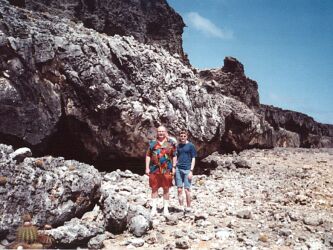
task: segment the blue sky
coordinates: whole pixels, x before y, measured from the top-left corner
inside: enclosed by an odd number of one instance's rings
[[[167,0],[170,6],[174,8],[183,18],[186,25],[183,36],[183,46],[193,66],[199,68],[219,68],[223,66],[223,59],[227,56],[236,57],[244,66],[246,76],[258,82],[260,99],[261,103],[301,112],[313,117],[318,122],[333,124],[333,0]]]

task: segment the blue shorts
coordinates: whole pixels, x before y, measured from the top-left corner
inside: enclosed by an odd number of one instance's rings
[[[191,180],[189,180],[188,176],[190,172],[190,170],[179,169],[177,166],[175,174],[175,183],[178,188],[182,188],[184,184],[184,188],[189,189],[190,189],[191,185]]]

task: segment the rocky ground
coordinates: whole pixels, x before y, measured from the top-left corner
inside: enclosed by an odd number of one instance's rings
[[[194,199],[193,203],[194,213],[181,214],[177,208],[176,188],[171,190],[171,216],[167,218],[162,217],[162,197],[160,201],[161,213],[153,219],[153,228],[144,236],[137,238],[128,233],[115,236],[111,239],[104,241],[104,248],[129,248],[133,247],[159,249],[185,248],[198,249],[333,249],[333,149],[291,149],[277,148],[273,150],[247,150],[238,155],[212,155],[205,160],[218,167],[209,176],[199,175],[194,177],[193,190]],[[146,184],[146,178],[142,177],[143,181],[134,183],[130,178],[123,182],[124,189],[122,195],[131,197],[132,190],[141,194],[136,197],[135,202],[145,203],[145,199],[149,197],[149,191]]]
[[[159,214],[151,219],[149,214],[150,204],[150,191],[148,187],[148,177],[136,174],[129,171],[98,172],[94,167],[77,162],[52,157],[32,158],[28,150],[19,149],[14,152],[11,147],[0,145],[0,173],[2,180],[0,187],[0,208],[1,212],[0,223],[1,240],[0,249],[8,248],[15,238],[15,231],[20,222],[20,215],[25,211],[31,212],[33,222],[39,229],[47,223],[54,227],[45,234],[52,235],[56,248],[65,248],[118,249],[136,248],[141,249],[304,249],[333,249],[333,149],[315,149],[277,148],[270,150],[246,150],[239,154],[221,155],[215,153],[203,160],[205,168],[210,169],[210,175],[195,175],[193,182],[193,211],[185,213],[180,210],[177,203],[176,188],[171,189],[170,216],[166,217],[162,216],[162,198],[159,199]]]

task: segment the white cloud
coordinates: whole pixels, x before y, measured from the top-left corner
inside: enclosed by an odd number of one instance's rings
[[[187,26],[192,27],[200,31],[209,36],[216,37],[223,39],[229,39],[233,38],[233,34],[232,31],[230,31],[224,30],[218,27],[212,22],[210,20],[203,17],[199,14],[196,12],[191,12],[186,14],[185,23],[186,21]]]

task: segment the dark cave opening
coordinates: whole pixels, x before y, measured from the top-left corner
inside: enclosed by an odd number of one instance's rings
[[[86,124],[72,117],[61,117],[56,127],[55,132],[41,143],[37,145],[32,145],[16,136],[0,133],[0,143],[13,146],[14,151],[15,150],[22,147],[27,147],[31,149],[32,153],[32,157],[42,157],[48,155],[55,157],[64,157],[65,160],[76,160],[80,162],[92,165],[100,171],[103,172],[111,172],[119,169],[123,171],[130,170],[134,173],[142,175],[145,173],[145,162],[144,155],[142,158],[118,157],[114,155],[110,155],[103,153],[98,156],[97,157],[87,150],[80,138],[84,135],[91,137],[90,132]]]
[[[133,172],[139,174],[144,174],[144,159],[132,158],[127,158],[112,156],[103,153],[97,156],[88,151],[82,141],[79,139],[86,135],[91,138],[93,137],[90,133],[90,131],[86,123],[79,121],[73,117],[62,117],[57,125],[56,132],[45,141],[43,147],[38,147],[32,148],[33,152],[33,156],[51,155],[55,157],[63,157],[67,160],[73,159],[84,163],[92,165],[100,171],[105,172],[111,172],[119,169],[123,171],[129,169]]]

